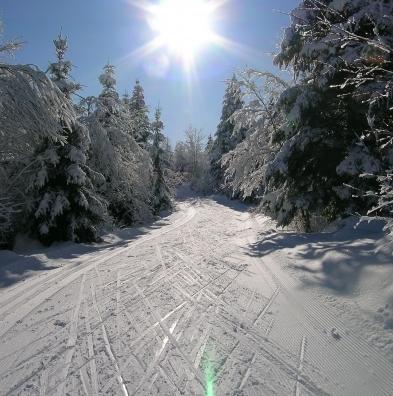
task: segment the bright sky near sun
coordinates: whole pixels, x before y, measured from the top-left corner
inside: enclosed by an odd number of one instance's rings
[[[273,65],[271,53],[275,52],[284,27],[288,25],[288,17],[279,11],[287,12],[296,6],[297,0],[177,0],[38,0],[2,0],[0,4],[0,16],[4,24],[6,38],[19,38],[26,42],[24,48],[17,53],[12,62],[34,64],[45,70],[54,56],[52,40],[61,30],[68,36],[70,49],[68,56],[75,66],[72,75],[79,82],[84,85],[83,96],[99,94],[100,89],[98,78],[103,66],[109,61],[117,67],[118,92],[131,91],[136,79],[140,79],[145,90],[148,104],[152,111],[158,103],[162,106],[166,132],[173,143],[182,138],[184,130],[190,125],[203,129],[205,135],[213,134],[220,117],[222,97],[225,89],[224,80],[231,77],[232,72],[247,67],[277,71]]]

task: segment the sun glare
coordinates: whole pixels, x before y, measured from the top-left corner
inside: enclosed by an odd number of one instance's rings
[[[243,58],[254,58],[259,55],[242,45],[232,41],[218,34],[216,30],[215,22],[223,19],[223,6],[230,0],[127,0],[131,5],[141,10],[154,36],[150,41],[128,54],[126,58],[141,59],[150,59],[151,64],[145,69],[156,76],[165,76],[173,60],[181,60],[188,79],[192,79],[196,77],[194,72],[198,57],[204,48],[211,46],[218,47]]]
[[[212,16],[214,9],[209,2],[202,0],[163,0],[157,5],[153,6],[151,10],[150,25],[153,30],[157,32],[159,40],[172,52],[179,56],[185,61],[191,61],[199,50],[213,40],[212,23]]]

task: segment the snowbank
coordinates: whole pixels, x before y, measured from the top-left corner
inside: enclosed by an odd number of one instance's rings
[[[282,270],[287,271],[300,282],[302,288],[309,289],[329,307],[340,312],[341,319],[349,333],[352,329],[361,334],[368,342],[384,351],[389,359],[393,362],[393,239],[388,230],[388,220],[383,218],[351,217],[337,222],[324,232],[308,234],[274,230],[267,219],[257,215],[257,220],[262,231],[258,242],[253,247],[260,255],[271,258],[271,261],[280,262]]]

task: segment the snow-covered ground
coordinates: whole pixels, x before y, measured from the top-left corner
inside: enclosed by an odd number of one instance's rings
[[[188,199],[182,198],[178,204],[177,211],[151,226],[107,236],[105,243],[94,246],[61,244],[42,251],[35,250],[0,253],[0,395],[7,395],[342,395],[393,395],[393,261],[391,240],[383,231],[383,222],[362,223],[355,230],[356,221],[351,219],[341,223],[334,232],[306,235],[277,231],[267,218],[250,215],[245,206],[220,198]]]

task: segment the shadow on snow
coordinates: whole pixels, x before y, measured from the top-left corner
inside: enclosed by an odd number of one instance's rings
[[[359,280],[363,270],[368,266],[387,265],[393,265],[392,246],[391,242],[386,237],[386,232],[384,231],[385,221],[381,219],[375,219],[359,222],[359,218],[353,217],[343,221],[341,228],[334,232],[325,232],[309,234],[283,231],[270,231],[259,235],[259,241],[251,246],[251,255],[261,257],[280,250],[285,250],[290,260],[290,268],[307,276],[302,277],[304,284],[313,285],[319,285],[333,290],[339,294],[349,294],[353,292]]]
[[[90,258],[86,256],[92,253],[98,253],[101,251],[109,252],[122,246],[126,247],[130,243],[148,233],[169,224],[168,219],[170,213],[166,212],[157,220],[137,226],[127,228],[117,229],[108,234],[103,237],[103,242],[91,244],[77,244],[70,242],[63,242],[55,243],[49,247],[46,247],[37,242],[24,237],[18,242],[14,251],[0,250],[0,289],[9,287],[31,276],[35,273],[41,271],[46,271],[58,268],[63,265],[69,260],[76,260],[68,265],[75,266],[81,264]]]

